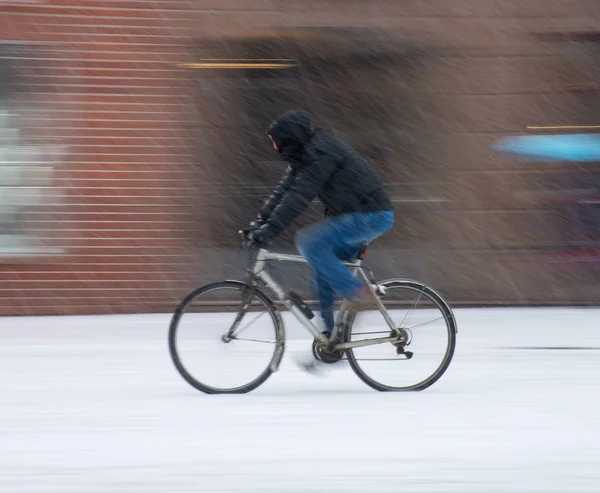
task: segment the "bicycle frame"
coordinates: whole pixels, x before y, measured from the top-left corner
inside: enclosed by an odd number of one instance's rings
[[[306,259],[300,255],[295,255],[270,252],[265,249],[259,249],[253,266],[250,270],[250,274],[255,278],[259,279],[274,293],[277,298],[296,318],[321,344],[325,345],[329,344],[329,339],[323,335],[317,327],[293,302],[282,288],[265,269],[266,263],[270,261],[280,261],[300,263],[307,263]],[[338,344],[333,349],[348,349],[396,341],[398,337],[384,337]],[[363,261],[358,259],[352,262],[342,261],[344,265],[350,268],[353,274],[357,275],[364,280],[366,285],[373,291],[372,287],[367,276],[361,267]],[[376,297],[378,307],[392,332],[397,330],[382,302]],[[336,323],[330,340],[335,340],[341,324]],[[343,316],[345,311],[343,303],[338,316],[338,322]]]

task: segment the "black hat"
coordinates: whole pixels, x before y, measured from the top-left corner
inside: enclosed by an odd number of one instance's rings
[[[276,144],[280,153],[284,153],[287,148],[292,147],[296,148],[304,146],[310,139],[312,135],[311,123],[308,114],[302,111],[295,110],[291,110],[285,112],[272,123],[266,133],[271,136]]]

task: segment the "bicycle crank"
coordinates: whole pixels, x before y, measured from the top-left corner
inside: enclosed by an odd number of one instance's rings
[[[312,351],[314,358],[324,363],[329,364],[333,364],[339,362],[344,356],[344,350],[330,350],[326,347],[324,347],[316,340],[314,340],[312,346]]]

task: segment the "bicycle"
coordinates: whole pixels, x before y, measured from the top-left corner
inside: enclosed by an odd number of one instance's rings
[[[278,303],[283,306],[314,336],[312,351],[314,357],[327,365],[336,363],[346,357],[354,373],[367,385],[378,391],[422,391],[437,382],[449,367],[455,351],[457,332],[455,317],[450,307],[438,293],[425,284],[415,280],[397,278],[376,282],[371,271],[362,265],[366,254],[367,245],[363,245],[355,258],[343,264],[363,280],[375,297],[383,329],[353,334],[353,330],[361,316],[351,310],[344,300],[336,316],[334,332],[327,338],[312,321],[314,313],[298,294],[292,291],[287,293],[266,270],[270,262],[308,263],[302,256],[271,252],[266,249],[250,250],[247,280],[226,280],[205,285],[193,291],[180,302],[171,319],[168,342],[171,359],[180,375],[193,387],[207,394],[250,392],[264,383],[280,366],[286,347],[285,327]],[[432,352],[431,335],[423,337],[424,346],[415,347],[415,332],[442,321],[445,338],[444,346],[440,345],[441,359],[432,370],[421,370],[423,376],[412,382],[388,384],[380,381],[393,374],[377,370],[378,376],[366,370],[367,362],[380,361],[413,361],[422,369],[426,357]],[[227,347],[229,356],[234,355],[233,363],[215,372],[208,371],[202,379],[196,376],[196,367],[215,359],[216,350],[223,346]],[[259,348],[269,347],[265,360],[257,364],[257,376],[247,383],[247,372],[237,371],[242,363],[255,357]],[[225,385],[205,382],[210,378],[237,377],[241,374],[242,381]],[[384,358],[360,357],[356,352],[368,348],[386,353]],[[214,338],[207,338],[200,326],[212,328],[222,323]],[[251,350],[236,351],[231,348],[234,343],[256,343]],[[258,331],[258,335],[252,338],[242,337],[253,325]],[[435,310],[438,315],[427,322],[421,318]],[[249,322],[241,325],[246,316],[261,310],[266,310],[252,317]],[[399,324],[394,322],[393,315],[399,311],[404,314]],[[266,323],[256,324],[265,313],[269,315]],[[414,313],[418,313],[418,323],[409,325]],[[188,341],[184,335],[189,328],[193,335]],[[417,309],[417,305],[423,298],[426,307]],[[411,294],[409,298],[398,297],[399,292]],[[367,320],[373,319],[373,312],[366,313]],[[393,376],[406,376],[404,371]],[[224,321],[231,316],[233,321]],[[192,357],[187,359],[188,350]]]

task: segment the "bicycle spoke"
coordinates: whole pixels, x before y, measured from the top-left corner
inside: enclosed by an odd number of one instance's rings
[[[408,319],[410,318],[410,315],[417,305],[422,296],[423,292],[419,292],[419,295],[417,299],[414,303],[411,308],[405,315],[403,319],[400,324],[400,326],[403,326],[407,320]]]
[[[233,340],[240,341],[252,342],[270,344],[276,344],[276,341],[264,341],[262,340],[241,338],[234,337]]]
[[[236,334],[232,334],[232,338],[234,338],[238,339],[239,338],[235,336],[244,332],[249,327],[256,322],[259,318],[263,316],[266,312],[261,312],[253,319],[247,324],[236,332]]]
[[[425,326],[440,320],[444,320],[447,318],[443,316],[442,316],[427,322],[422,323],[411,327],[407,327],[405,328],[412,331],[414,330]]]

